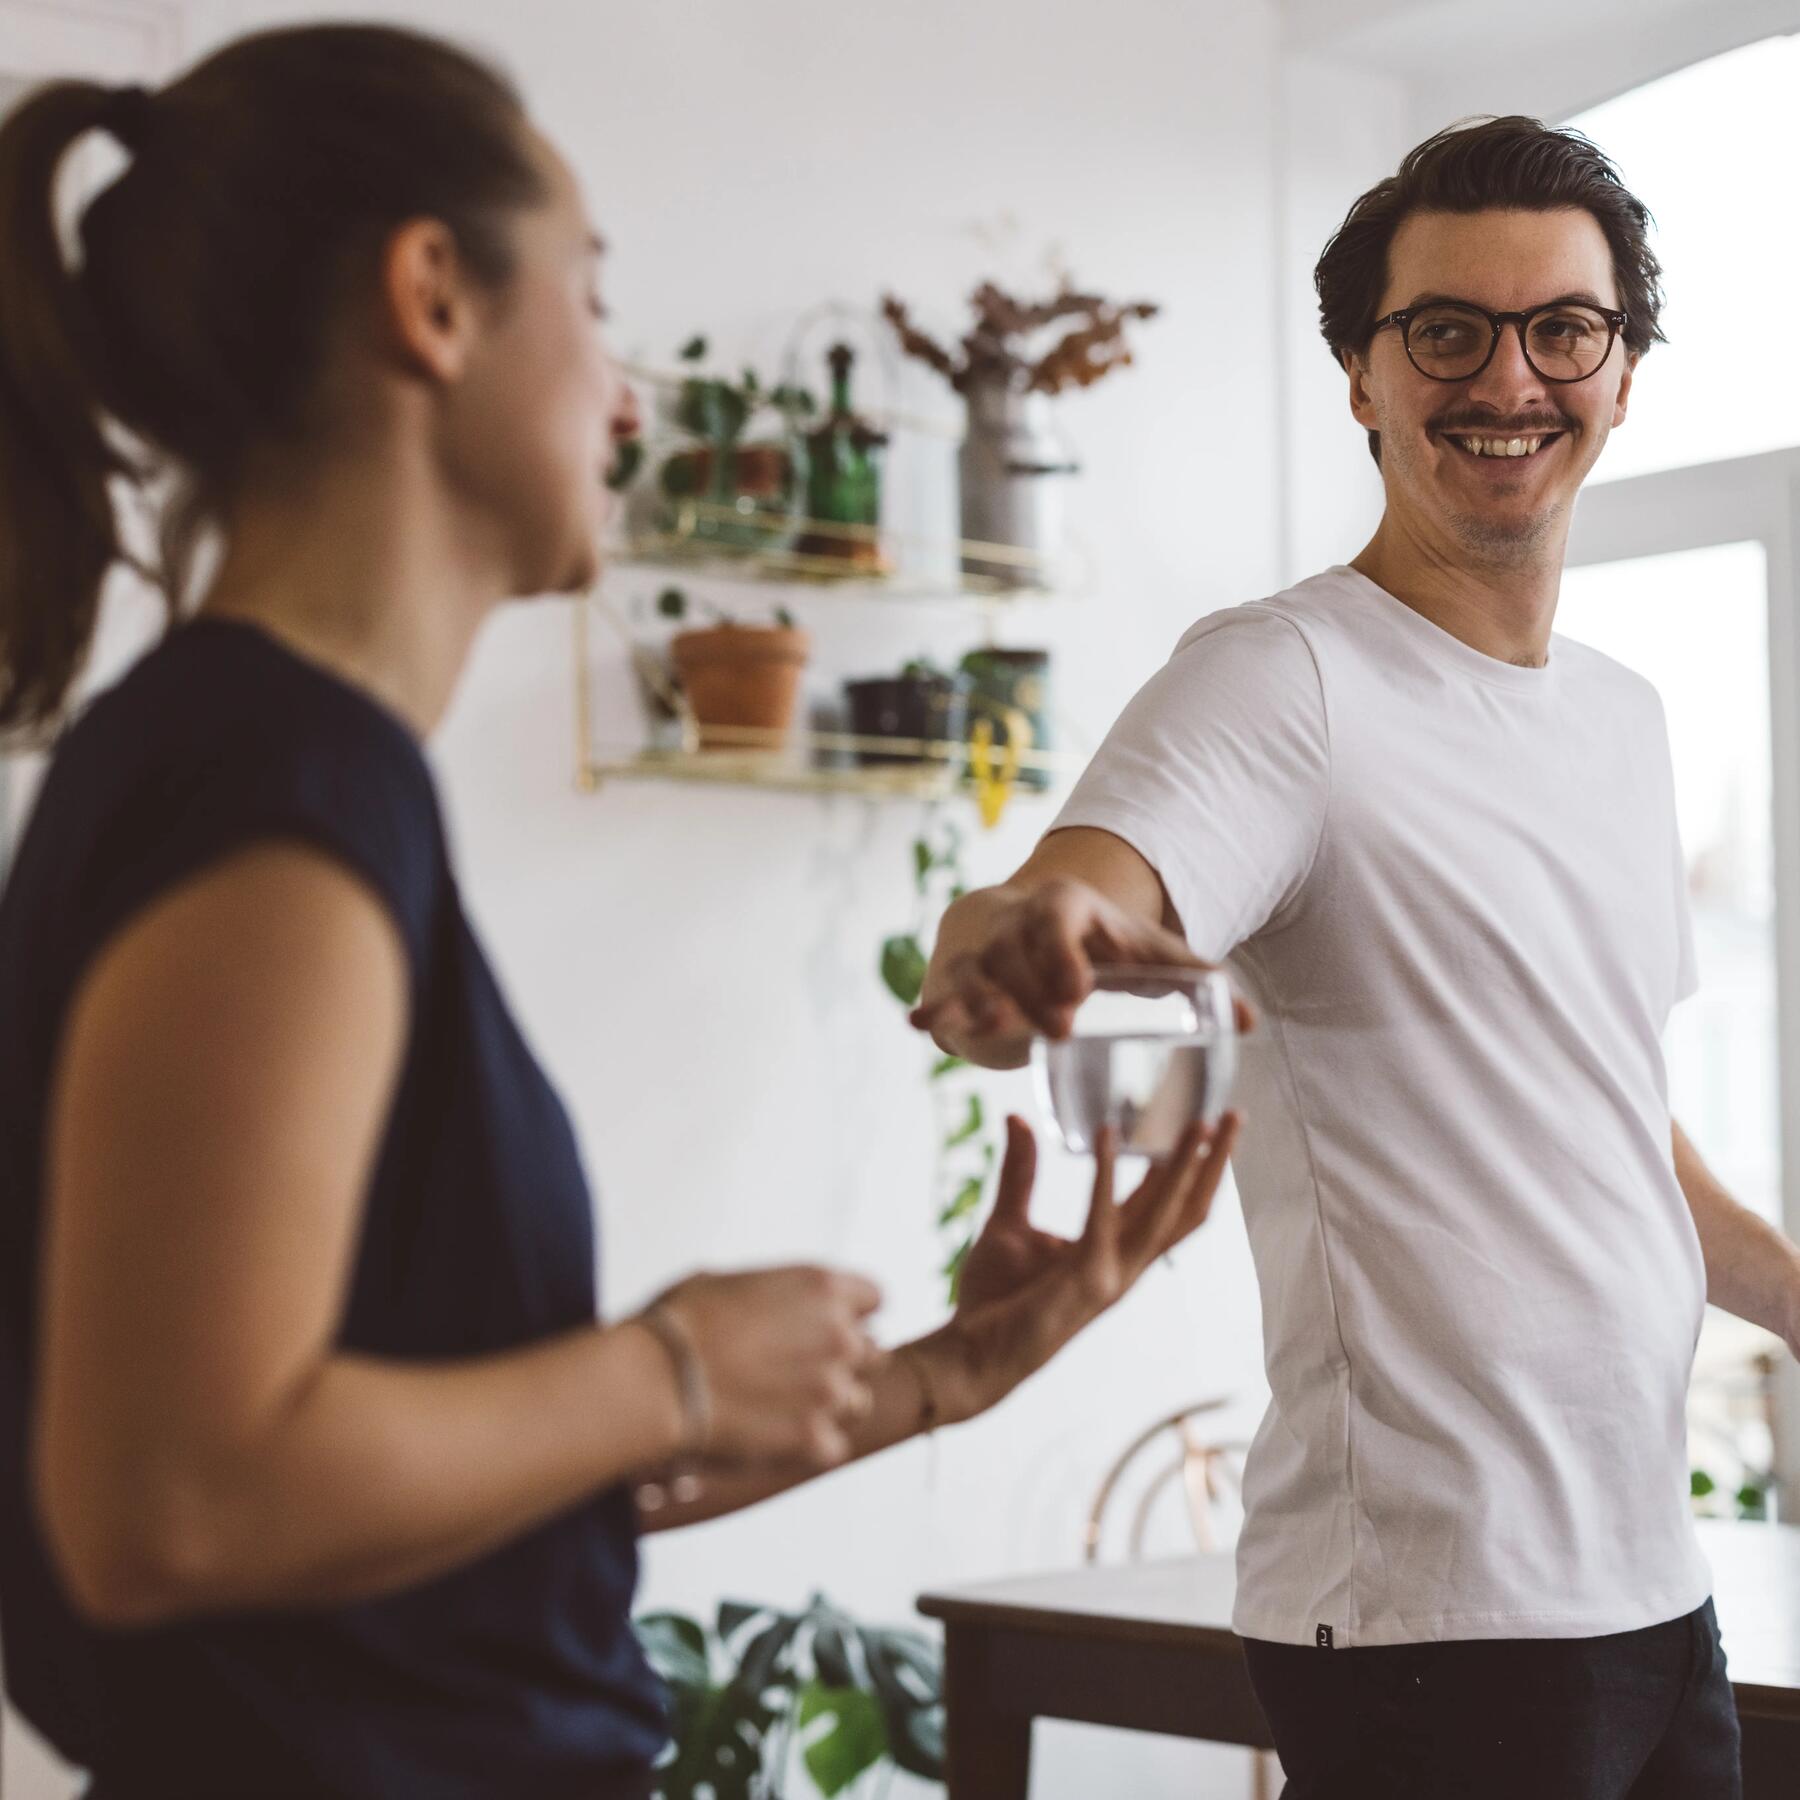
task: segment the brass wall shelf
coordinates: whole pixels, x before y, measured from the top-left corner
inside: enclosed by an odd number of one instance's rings
[[[632,535],[609,561],[616,571],[675,571],[713,579],[864,598],[966,600],[990,603],[1077,597],[1091,586],[1091,573],[1079,555],[1053,560],[1014,546],[967,539],[943,540],[874,527],[761,511],[752,505],[688,499],[671,503],[668,529]],[[798,548],[801,543],[843,545],[840,553]],[[933,571],[930,558],[956,566]]]
[[[653,651],[634,639],[625,623],[604,599],[590,594],[573,605],[578,788],[593,793],[611,781],[663,781],[744,786],[797,793],[854,795],[875,800],[933,801],[966,795],[990,824],[1014,796],[1041,797],[1085,764],[1083,755],[993,742],[991,731],[968,740],[924,740],[797,728],[781,734],[699,725]],[[642,683],[673,715],[668,728],[679,734],[677,743],[606,747],[595,742],[589,609],[597,604],[625,645]],[[1024,771],[1047,776],[1047,785],[1028,785],[1018,779]]]
[[[808,763],[785,752],[649,750],[618,759],[596,758],[584,763],[578,779],[582,790],[592,792],[613,781],[659,780],[686,783],[748,786],[793,793],[846,794],[881,800],[933,801],[949,798],[957,791],[958,781],[946,768],[922,765],[842,766]]]

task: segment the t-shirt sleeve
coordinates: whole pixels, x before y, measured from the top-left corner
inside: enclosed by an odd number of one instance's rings
[[[153,783],[136,789],[108,844],[81,884],[82,938],[90,955],[158,898],[244,848],[272,842],[298,843],[320,851],[346,868],[390,914],[404,942],[415,985],[428,955],[437,879],[437,817],[434,791],[424,762],[384,730],[358,730],[355,719],[299,723],[284,717],[226,732],[195,754],[160,768]]]
[[[1168,662],[1131,701],[1081,778],[1052,828],[1101,828],[1125,840],[1158,871],[1193,951],[1207,960],[1219,961],[1297,900],[1323,838],[1330,792],[1331,760],[1326,702],[1316,660],[1299,626],[1282,615],[1249,605],[1208,616],[1185,636]]]

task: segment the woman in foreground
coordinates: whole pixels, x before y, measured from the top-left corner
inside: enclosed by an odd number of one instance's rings
[[[137,480],[161,505],[175,596],[194,542],[223,552],[195,610],[63,734],[0,907],[0,1584],[12,1698],[65,1754],[96,1771],[96,1798],[639,1796],[665,1740],[663,1696],[629,1629],[638,1532],[717,1515],[997,1402],[1205,1218],[1236,1132],[1194,1135],[1123,1204],[1103,1150],[1083,1237],[1063,1242],[1029,1227],[1033,1144],[1015,1120],[997,1201],[943,1328],[885,1352],[867,1334],[879,1293],[859,1276],[811,1267],[689,1277],[633,1319],[597,1319],[591,1205],[566,1115],[510,1016],[461,908],[421,743],[445,713],[481,623],[510,596],[581,590],[596,577],[610,460],[637,417],[598,327],[597,240],[571,172],[494,73],[440,42],[385,28],[309,27],[238,40],[159,93],[55,81],[28,98],[0,129],[0,729],[56,727],[88,649],[102,580],[121,553],[112,493]],[[84,209],[74,269],[59,254],[50,191],[66,151],[97,129],[125,147],[126,170]]]

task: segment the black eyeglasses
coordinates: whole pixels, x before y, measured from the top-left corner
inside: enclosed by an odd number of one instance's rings
[[[1419,372],[1436,381],[1453,382],[1472,379],[1490,364],[1505,326],[1516,326],[1526,363],[1544,380],[1562,385],[1586,380],[1601,368],[1627,321],[1627,313],[1580,302],[1551,302],[1525,312],[1495,313],[1468,301],[1433,301],[1396,311],[1376,321],[1370,333],[1398,326],[1407,355]]]

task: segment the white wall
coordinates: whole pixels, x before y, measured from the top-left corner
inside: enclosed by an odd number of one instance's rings
[[[769,362],[794,314],[825,296],[868,302],[888,283],[949,328],[968,289],[995,266],[969,228],[1010,211],[1031,246],[1057,244],[1081,279],[1162,300],[1167,314],[1142,333],[1140,366],[1068,405],[1066,422],[1088,465],[1079,523],[1102,573],[1092,598],[1042,609],[1014,638],[1054,644],[1060,702],[1093,740],[1194,616],[1270,590],[1277,576],[1275,30],[1271,6],[1122,0],[1098,28],[1090,8],[1003,0],[876,9],[801,0],[576,8],[535,0],[494,8],[446,0],[401,14],[498,52],[581,173],[612,251],[606,278],[620,346],[665,358],[694,329]],[[566,606],[546,602],[499,622],[484,642],[438,751],[468,896],[515,1003],[574,1110],[603,1203],[606,1303],[625,1308],[692,1267],[823,1256],[874,1272],[888,1288],[887,1331],[912,1332],[939,1316],[938,1250],[928,1217],[932,1138],[923,1043],[908,1033],[872,973],[879,937],[909,922],[911,807],[648,785],[575,792]],[[1227,1204],[1173,1273],[1157,1269],[1127,1306],[993,1417],[926,1448],[912,1446],[758,1511],[650,1545],[645,1603],[707,1608],[727,1593],[799,1603],[816,1587],[867,1615],[905,1621],[922,1588],[1072,1561],[1083,1508],[1110,1454],[1159,1409],[1208,1393],[1245,1395],[1239,1425],[1253,1423],[1261,1385],[1257,1309],[1236,1204]],[[1246,1792],[1239,1753],[1049,1727],[1039,1796]],[[975,632],[954,618],[896,625],[818,605],[809,615],[848,661],[863,633],[870,668],[921,646],[955,654]],[[978,879],[1004,875],[1048,818],[1023,806],[971,858]],[[1050,1156],[1043,1214],[1069,1219],[1080,1171]],[[58,1792],[17,1776],[19,1796]],[[242,25],[277,16],[245,4]],[[944,408],[927,385],[907,399]]]
[[[1010,211],[1030,239],[1058,242],[1082,278],[1164,300],[1168,314],[1142,334],[1141,365],[1068,409],[1086,463],[1082,527],[1103,572],[1097,594],[1021,627],[1055,643],[1060,700],[1094,737],[1193,616],[1269,589],[1276,562],[1272,30],[1266,8],[1126,4],[1098,34],[1080,9],[934,3],[900,10],[678,5],[611,15],[612,32],[515,13],[501,47],[583,174],[615,255],[609,277],[621,344],[665,356],[691,328],[765,354],[796,310],[826,295],[868,301],[886,283],[947,322],[989,261],[968,227]],[[907,919],[911,809],[652,787],[571,793],[561,608],[520,614],[493,634],[444,739],[442,759],[471,894],[515,997],[576,1109],[604,1200],[610,1302],[628,1304],[689,1267],[803,1256],[840,1258],[880,1276],[896,1334],[938,1316],[926,1056],[872,976],[876,942]],[[922,1587],[1071,1560],[1081,1511],[1108,1457],[1141,1421],[1188,1395],[1259,1390],[1257,1316],[1241,1228],[1231,1208],[1186,1258],[993,1418],[925,1447],[908,1448],[763,1509],[650,1546],[646,1601],[708,1608],[724,1593],[800,1602],[816,1587],[874,1615],[903,1620]],[[1236,1754],[1052,1727],[1042,1732],[1038,1794],[1241,1792]],[[924,641],[953,652],[967,642],[954,621],[894,628],[815,607],[810,620],[837,638],[866,632],[872,668]],[[1003,875],[1045,822],[1023,809],[973,855],[978,878]],[[1067,1217],[1076,1170],[1053,1160],[1046,1211]]]

